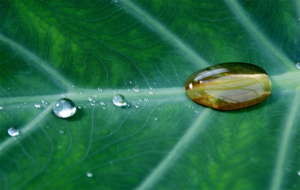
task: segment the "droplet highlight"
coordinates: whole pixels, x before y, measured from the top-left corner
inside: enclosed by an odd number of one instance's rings
[[[87,172],[86,174],[88,178],[89,176],[89,178],[93,177],[93,174],[91,172]]]
[[[118,94],[113,97],[113,101],[114,105],[118,106],[119,107],[126,106],[127,104],[125,101],[125,97],[123,95],[119,94]]]
[[[58,100],[53,106],[53,113],[57,116],[61,118],[68,118],[72,116],[76,113],[76,107],[74,103],[69,99],[65,98]]]
[[[19,135],[19,130],[13,127],[12,127],[7,130],[7,131],[10,136],[14,137]]]
[[[296,68],[300,69],[300,63],[299,61],[296,65]]]
[[[187,80],[185,86],[188,97],[197,103],[205,106],[220,110],[231,110],[243,108],[257,104],[267,99],[271,93],[271,82],[269,77],[263,69],[255,65],[247,63],[234,62],[232,63],[224,63],[205,68],[192,74]]]

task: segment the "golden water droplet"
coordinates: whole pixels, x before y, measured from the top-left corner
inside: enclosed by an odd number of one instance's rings
[[[253,64],[237,62],[233,62],[231,63],[224,63],[205,68],[192,74],[187,80],[185,86],[187,94],[192,100],[199,104],[221,110],[231,110],[243,108],[257,104],[263,101],[269,97],[271,93],[271,82],[269,77],[263,69]]]

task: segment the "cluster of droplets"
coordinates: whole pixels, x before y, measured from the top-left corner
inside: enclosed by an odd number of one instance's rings
[[[42,99],[39,103],[34,103],[34,107],[38,109],[44,108],[48,106],[48,102]]]

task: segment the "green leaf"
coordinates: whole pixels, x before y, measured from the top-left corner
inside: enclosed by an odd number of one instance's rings
[[[0,189],[237,189],[298,189],[300,185],[299,179],[300,73],[296,66],[300,59],[300,2],[296,0],[275,1],[271,0],[249,1],[234,0],[216,1],[192,0],[170,1],[131,1],[127,0],[103,1],[60,1],[2,0],[0,4],[0,131]],[[187,97],[184,86],[186,80],[192,73],[205,67],[224,62],[248,62],[260,66],[269,73],[272,83],[272,94],[267,100],[255,106],[233,111],[218,111],[198,105]],[[74,117],[67,119],[57,118],[52,112],[52,105],[63,96],[70,98],[80,108]],[[115,94],[123,94],[130,107],[122,109],[113,105],[112,98]],[[6,132],[11,126],[20,129],[20,136],[10,137]],[[90,104],[89,97],[95,101],[95,106]],[[139,92],[134,92],[133,88],[138,86]],[[49,104],[42,104],[42,99]],[[35,108],[38,103],[42,108]],[[88,178],[88,171],[93,176]]]

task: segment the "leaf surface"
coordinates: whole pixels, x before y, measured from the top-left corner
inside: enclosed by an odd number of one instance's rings
[[[297,189],[300,185],[299,179],[300,71],[296,66],[300,58],[300,2],[296,1],[239,1],[235,0],[217,1],[131,1],[127,0],[109,1],[11,1],[5,0],[0,2],[0,137],[0,189],[238,189]],[[255,106],[233,111],[218,111],[198,105],[187,97],[184,86],[186,80],[192,73],[205,67],[224,62],[248,62],[260,66],[269,73],[272,83],[272,94],[267,100]],[[68,119],[57,118],[52,112],[52,105],[62,97],[71,98],[79,108],[75,116]],[[120,108],[113,105],[112,98],[115,94],[123,94],[130,107]],[[7,129],[14,126],[20,130],[19,137],[9,137]],[[135,86],[140,92],[134,92]],[[38,103],[42,108],[35,108]]]

